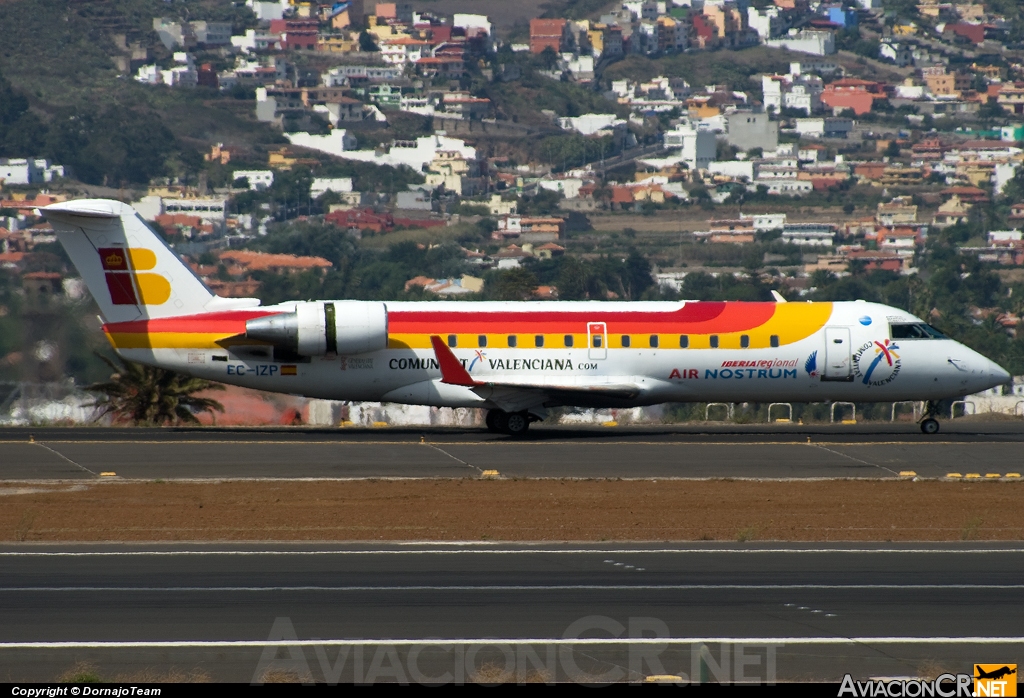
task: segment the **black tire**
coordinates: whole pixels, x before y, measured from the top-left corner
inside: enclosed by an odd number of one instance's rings
[[[489,414],[493,414],[493,431],[496,433],[508,433],[507,429],[509,414],[501,410],[492,410]]]
[[[938,433],[940,428],[940,425],[938,421],[932,418],[929,418],[922,421],[920,426],[922,433],[930,435]]]
[[[505,419],[504,429],[505,433],[515,437],[525,435],[529,429],[530,421],[529,414],[525,412],[518,412],[508,414]]]
[[[488,431],[495,433],[500,433],[504,430],[499,425],[501,416],[505,414],[502,410],[489,410],[486,415],[485,421]]]

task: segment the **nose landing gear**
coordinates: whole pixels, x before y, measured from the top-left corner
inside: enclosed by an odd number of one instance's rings
[[[938,433],[940,429],[940,425],[933,415],[937,413],[938,404],[934,401],[927,401],[925,409],[920,424],[920,428],[923,434],[932,435]]]
[[[526,435],[530,424],[535,418],[526,411],[509,413],[495,409],[487,412],[485,420],[488,430],[494,433],[503,433],[514,437]]]

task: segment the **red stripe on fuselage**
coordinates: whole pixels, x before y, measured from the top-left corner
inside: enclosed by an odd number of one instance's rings
[[[468,311],[389,311],[389,331],[396,334],[424,334],[441,332],[461,334],[493,334],[585,332],[588,323],[605,322],[612,333],[684,333],[702,334],[736,332],[758,327],[771,318],[775,309],[775,303],[737,302],[694,302],[670,312],[655,312],[592,310],[516,312],[502,311],[476,312]]]
[[[111,333],[206,333],[245,334],[245,321],[279,313],[283,311],[255,310],[245,310],[243,311],[224,311],[205,314],[112,323],[104,324],[104,331]]]

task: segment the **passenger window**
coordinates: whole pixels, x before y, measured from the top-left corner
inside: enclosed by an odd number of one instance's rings
[[[564,338],[564,346],[567,347],[572,347],[573,345],[573,336],[571,335],[565,335]]]
[[[593,347],[598,348],[602,347],[602,335],[596,334],[592,336]]]
[[[716,335],[712,335],[710,338],[710,348],[719,348],[719,337]]]
[[[741,335],[740,344],[741,348],[749,348],[750,343],[748,335]]]
[[[622,347],[626,348],[630,347],[631,339],[630,341],[630,336],[626,335],[623,335],[621,339]]]
[[[688,348],[688,336],[684,335],[680,335],[679,342],[680,348]]]
[[[508,337],[508,346],[513,348],[517,346],[517,336],[515,335],[511,335],[509,336]]]
[[[487,345],[487,337],[484,335],[479,335],[478,338],[478,346],[481,347],[486,347]]]
[[[659,345],[659,337],[656,335],[652,335],[650,338],[650,346],[653,348],[657,348]]]
[[[447,342],[449,347],[457,347],[457,336],[453,334],[449,335]]]
[[[544,339],[543,335],[536,335],[535,338],[535,347],[543,347],[544,345]]]
[[[779,346],[779,339],[778,335],[771,335],[770,338],[770,346],[774,348]]]

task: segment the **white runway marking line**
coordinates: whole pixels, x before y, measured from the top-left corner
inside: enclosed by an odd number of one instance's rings
[[[249,592],[256,593],[279,592],[406,592],[541,591],[790,591],[854,591],[897,590],[920,591],[944,590],[983,591],[1011,591],[1024,590],[1024,584],[993,585],[987,584],[794,584],[785,585],[757,584],[750,585],[738,584],[636,584],[579,584],[575,585],[464,585],[340,586],[311,586],[307,585],[242,587],[234,586],[208,587],[182,586],[150,587],[87,586],[41,587],[0,587],[0,593],[27,592],[55,592],[59,593],[78,592],[99,593],[122,592],[150,593]]]
[[[893,644],[951,645],[966,644],[980,645],[1003,644],[1018,644],[1024,642],[1024,637],[907,637],[891,636],[869,637],[829,637],[690,637],[668,638],[485,638],[361,639],[269,640],[126,641],[72,641],[0,642],[0,649],[109,649],[170,648],[238,648],[344,646],[388,645],[397,647],[426,646],[449,648],[458,645],[495,646],[500,645],[545,645],[568,646],[735,644],[812,645]]]
[[[432,443],[427,442],[423,442],[415,445],[425,445],[466,466],[474,469],[483,474],[483,469],[464,461]]]
[[[880,469],[888,472],[894,475],[899,475],[898,471],[889,468],[878,464],[869,462],[847,454],[827,448],[817,443],[808,443],[807,445],[816,447],[827,452],[847,458],[854,461]]]
[[[46,450],[82,470],[89,473],[95,477],[100,477],[97,473],[76,462],[42,442],[33,441],[34,444]]]
[[[699,555],[720,554],[894,554],[963,555],[1016,554],[1024,553],[1024,548],[927,549],[869,548],[778,548],[718,549],[656,548],[652,549],[580,548],[560,549],[554,548],[492,549],[484,547],[491,544],[473,541],[461,542],[457,541],[440,543],[408,543],[408,545],[457,545],[465,547],[454,548],[338,550],[190,550],[170,551],[164,550],[118,551],[0,551],[0,558],[11,557],[139,557],[206,556],[349,556],[372,555],[606,555],[655,554]]]

